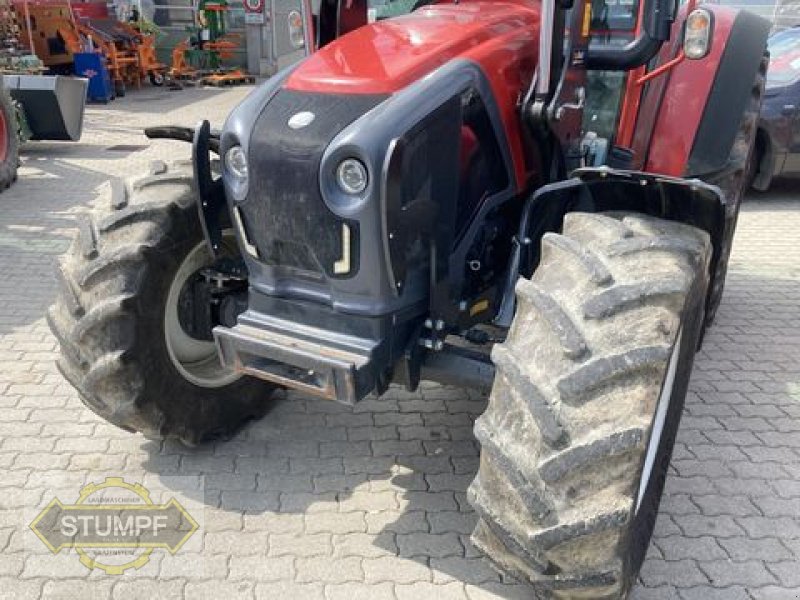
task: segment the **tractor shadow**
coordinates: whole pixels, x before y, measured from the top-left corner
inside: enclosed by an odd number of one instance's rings
[[[375,559],[388,559],[400,585],[411,568],[418,580],[440,583],[459,581],[498,598],[535,598],[532,588],[494,573],[468,541],[477,518],[466,500],[466,491],[478,468],[479,447],[472,432],[473,420],[485,410],[486,397],[463,390],[426,384],[415,394],[394,387],[382,398],[368,398],[351,408],[290,392],[279,392],[270,413],[263,420],[250,424],[231,440],[211,443],[190,451],[175,443],[147,441],[141,448],[149,454],[141,466],[169,488],[169,475],[204,475],[206,488],[194,497],[207,505],[206,522],[226,514],[241,515],[244,530],[285,532],[288,521],[296,524],[290,529],[302,547],[302,537],[315,534],[314,543],[323,543],[331,563],[353,554],[363,558],[366,583],[372,581]],[[795,377],[797,326],[788,322],[800,293],[800,279],[762,276],[733,268],[715,326],[708,333],[697,358],[660,515],[635,597],[648,597],[649,572],[663,562],[662,540],[685,537],[687,552],[692,552],[693,532],[679,527],[690,497],[713,493],[709,462],[704,452],[735,445],[743,414],[761,404],[788,405],[797,415],[800,404],[789,388],[787,377]],[[740,383],[725,370],[738,371],[733,359],[780,367],[756,383]],[[753,473],[730,470],[726,469],[719,485],[727,489],[754,484],[753,494],[762,494],[767,482],[749,479]],[[730,442],[715,439],[730,433]]]
[[[357,555],[364,559],[367,583],[377,576],[376,568],[386,568],[386,560],[397,561],[399,584],[411,571],[415,580],[439,583],[462,582],[494,593],[500,598],[532,598],[532,589],[500,576],[482,560],[468,539],[478,519],[466,499],[466,489],[477,471],[479,449],[472,432],[473,420],[486,409],[486,396],[427,383],[416,394],[394,387],[382,398],[369,397],[352,408],[290,392],[277,392],[272,409],[263,420],[250,424],[230,441],[220,441],[189,450],[177,443],[149,441],[142,446],[150,455],[141,465],[148,473],[144,477],[157,477],[160,486],[170,487],[170,475],[203,475],[205,489],[175,490],[207,505],[206,522],[223,513],[242,514],[244,529],[268,530],[275,523],[276,533],[284,532],[286,524],[302,514],[302,523],[294,532],[299,545],[307,535],[326,545],[331,562]]]

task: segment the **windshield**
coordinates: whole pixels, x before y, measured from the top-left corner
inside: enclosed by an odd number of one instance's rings
[[[393,17],[409,13],[416,7],[425,3],[417,0],[369,0],[368,5],[369,21],[375,21]]]
[[[778,34],[769,40],[770,63],[766,82],[768,87],[779,87],[788,85],[800,79],[800,30]]]

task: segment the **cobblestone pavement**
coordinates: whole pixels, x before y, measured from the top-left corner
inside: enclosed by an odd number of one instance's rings
[[[160,140],[147,147],[139,128],[158,123],[192,124],[203,116],[218,123],[248,89],[167,91],[147,89],[104,107],[89,107],[81,144],[36,143],[26,146],[19,181],[0,200],[0,597],[180,597],[292,599],[445,599],[533,598],[530,588],[499,577],[482,562],[467,540],[476,518],[465,501],[465,490],[477,469],[478,448],[470,426],[484,408],[485,397],[461,390],[427,386],[414,395],[395,389],[379,400],[368,400],[351,409],[293,394],[281,395],[270,414],[231,441],[190,450],[146,440],[111,427],[88,412],[53,366],[57,346],[42,317],[55,292],[52,265],[72,237],[75,215],[82,212],[108,178],[140,172],[151,160],[187,156],[188,146]],[[774,193],[748,201],[741,215],[725,300],[697,362],[653,544],[632,597],[639,599],[797,599],[800,591],[800,201],[787,182]],[[58,492],[64,499],[100,473],[169,486],[173,475],[205,475],[205,491],[174,489],[174,494],[205,506],[204,525],[193,548],[173,556],[157,554],[140,570],[116,577],[85,570],[74,555],[49,555],[43,545],[25,543],[32,506]]]

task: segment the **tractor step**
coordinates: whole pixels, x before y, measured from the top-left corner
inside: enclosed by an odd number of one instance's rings
[[[352,405],[376,387],[372,356],[375,342],[280,319],[249,310],[239,316],[237,325],[232,328],[217,326],[213,331],[222,364],[239,372],[320,397]]]

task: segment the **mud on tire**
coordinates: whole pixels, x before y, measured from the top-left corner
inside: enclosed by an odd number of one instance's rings
[[[641,564],[652,533],[701,325],[711,250],[707,234],[691,227],[640,215],[602,215],[574,213],[566,215],[562,234],[546,234],[542,241],[542,261],[531,280],[521,280],[517,287],[518,310],[506,341],[492,349],[497,372],[487,410],[475,423],[475,434],[482,446],[479,471],[467,494],[479,517],[472,541],[503,571],[533,583],[539,592],[557,598],[624,598]],[[670,401],[657,411],[663,382],[672,378]]]
[[[81,220],[76,240],[56,268],[60,289],[56,302],[48,311],[47,320],[60,345],[59,370],[79,392],[84,403],[97,414],[123,429],[142,432],[151,437],[175,437],[191,445],[218,437],[228,437],[247,420],[264,416],[271,387],[255,379],[231,377],[220,385],[197,385],[180,372],[171,358],[165,336],[165,309],[171,285],[183,261],[204,241],[195,206],[196,193],[189,165],[168,166],[156,161],[147,176],[124,184],[116,181],[94,209],[90,219]]]

